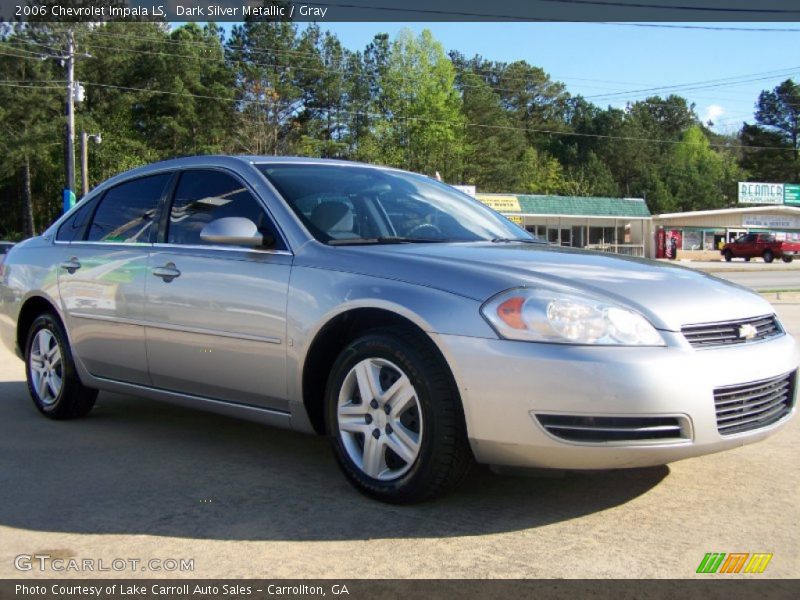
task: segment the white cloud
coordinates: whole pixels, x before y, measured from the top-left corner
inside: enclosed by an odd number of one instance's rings
[[[725,108],[716,104],[712,104],[706,107],[705,112],[703,116],[703,121],[705,122],[709,121],[716,122],[718,118],[725,114],[726,112]]]

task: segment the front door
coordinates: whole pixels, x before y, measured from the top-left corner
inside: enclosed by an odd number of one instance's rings
[[[182,173],[175,192],[162,242],[156,245],[149,259],[146,283],[146,331],[148,362],[153,385],[158,388],[208,398],[288,411],[286,384],[286,307],[292,257],[269,216],[245,184],[228,172],[217,170],[187,170]],[[249,218],[276,241],[268,248],[262,249],[207,244],[199,238],[202,227],[212,220],[233,216]]]

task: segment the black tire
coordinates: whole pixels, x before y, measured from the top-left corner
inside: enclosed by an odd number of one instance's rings
[[[746,257],[744,258],[745,262],[750,262],[751,258],[752,257]]]
[[[94,406],[98,391],[87,387],[80,382],[65,332],[58,318],[49,313],[44,313],[34,320],[28,333],[25,349],[26,376],[29,392],[34,403],[38,410],[47,417],[58,420],[78,418],[86,415]],[[60,361],[50,369],[61,382],[55,395],[50,384],[42,382],[41,378],[34,381],[33,364],[43,365],[42,361],[35,359],[42,354],[38,350],[33,348],[34,344],[45,338],[49,333],[50,348],[57,348],[60,355]]]
[[[724,260],[727,262],[731,262],[732,258],[732,252],[729,250],[725,250],[723,253]]]
[[[774,256],[771,250],[766,250],[763,254],[763,259],[765,263],[772,263],[774,259]]]
[[[352,341],[341,353],[333,365],[326,388],[326,429],[336,460],[347,479],[362,493],[377,500],[397,504],[409,504],[431,499],[444,494],[460,483],[469,471],[474,460],[469,446],[461,401],[448,367],[431,342],[411,328],[391,327],[373,330]],[[372,433],[376,444],[383,443],[382,457],[383,473],[392,476],[392,461],[397,468],[398,477],[385,480],[368,475],[350,454],[362,452],[361,462],[366,461],[367,434],[356,434],[339,430],[339,393],[358,398],[355,405],[351,400],[349,405],[357,409],[362,404],[360,390],[347,391],[346,382],[351,381],[357,365],[381,363],[376,382],[382,393],[391,387],[391,377],[394,367],[409,381],[415,393],[411,413],[417,411],[418,450],[415,459],[407,462],[392,452],[388,442],[400,432],[379,429],[385,421],[378,413],[390,403],[374,406],[375,421],[367,417],[365,430]],[[389,381],[384,385],[384,369],[389,373]]]
[[[782,261],[787,264],[792,262],[793,260],[793,256],[788,256],[784,255],[783,257],[782,255]]]

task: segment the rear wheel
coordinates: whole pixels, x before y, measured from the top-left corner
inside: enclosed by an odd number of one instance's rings
[[[745,257],[745,262],[750,262],[751,258],[752,257]]]
[[[773,262],[774,258],[773,252],[770,250],[766,250],[763,254],[763,259],[765,263],[769,263]]]
[[[376,330],[360,337],[347,346],[334,364],[326,391],[326,422],[330,442],[339,465],[348,480],[361,492],[376,499],[393,503],[410,503],[422,501],[443,494],[462,480],[472,463],[460,401],[446,366],[428,341],[412,330],[398,327]]]
[[[45,313],[36,318],[30,328],[26,345],[26,373],[29,392],[34,403],[40,412],[53,419],[67,419],[81,417],[87,414],[95,404],[97,391],[83,386],[78,377],[66,335],[61,324],[53,314]]]
[[[727,262],[731,262],[732,258],[732,252],[729,250],[725,250],[723,253],[724,260]]]

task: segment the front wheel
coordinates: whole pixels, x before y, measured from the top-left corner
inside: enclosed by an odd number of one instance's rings
[[[763,254],[763,259],[765,263],[772,263],[774,259],[774,256],[771,250],[766,250]]]
[[[787,264],[792,262],[793,260],[793,256],[789,256],[786,255],[782,256],[782,261]]]
[[[29,392],[34,403],[38,410],[48,417],[55,419],[70,419],[84,416],[91,410],[95,403],[97,391],[83,386],[78,377],[65,332],[59,321],[52,314],[46,313],[35,319],[29,331],[26,346],[26,373]]]
[[[399,327],[375,330],[356,339],[343,350],[333,366],[326,390],[326,426],[335,457],[347,479],[362,493],[382,501],[401,504],[423,501],[445,493],[463,479],[472,463],[460,400],[446,365],[427,340],[412,330]]]
[[[729,250],[725,250],[723,253],[724,260],[727,262],[731,262],[732,258],[732,252]]]

